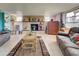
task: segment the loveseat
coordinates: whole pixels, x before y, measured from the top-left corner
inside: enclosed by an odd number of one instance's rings
[[[58,33],[57,38],[57,42],[59,46],[59,47],[61,50],[63,54],[63,55],[68,56],[79,56],[79,46],[72,42],[70,36],[69,38],[69,34],[75,33],[79,33],[79,28],[78,27],[74,27],[72,28],[71,28],[68,34],[62,33]]]
[[[0,32],[0,46],[1,46],[10,39],[10,31],[2,31],[4,32]]]

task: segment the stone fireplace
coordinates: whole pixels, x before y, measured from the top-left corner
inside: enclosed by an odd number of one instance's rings
[[[43,31],[44,29],[44,24],[42,25],[40,25],[40,22],[28,22],[23,25],[27,25],[23,27],[26,29],[24,30],[29,31]],[[42,27],[41,28],[41,26],[42,26]]]
[[[38,31],[39,29],[39,22],[29,22],[29,30],[32,31]]]
[[[30,25],[31,27],[31,31],[38,31],[39,29],[38,28],[38,24],[32,24]]]

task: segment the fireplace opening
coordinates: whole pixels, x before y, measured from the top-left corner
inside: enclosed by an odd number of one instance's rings
[[[31,24],[31,31],[38,31],[38,24]]]

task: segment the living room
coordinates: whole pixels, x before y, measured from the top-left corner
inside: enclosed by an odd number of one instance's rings
[[[0,37],[0,56],[79,56],[79,34],[78,36],[79,30],[79,4],[77,3],[10,3],[12,4],[5,3],[1,3],[0,6]]]

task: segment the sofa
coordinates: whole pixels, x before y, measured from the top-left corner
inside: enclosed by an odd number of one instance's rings
[[[0,46],[1,46],[10,39],[10,31],[4,31],[0,32]]]
[[[68,34],[67,34],[63,32],[62,33],[58,33],[57,38],[57,42],[59,46],[59,47],[61,50],[63,55],[66,56],[79,56],[79,46],[72,42],[70,36],[69,38],[69,34],[73,34],[71,33],[75,34],[73,33],[79,33],[79,28],[78,27],[74,27],[72,28],[71,28]]]

